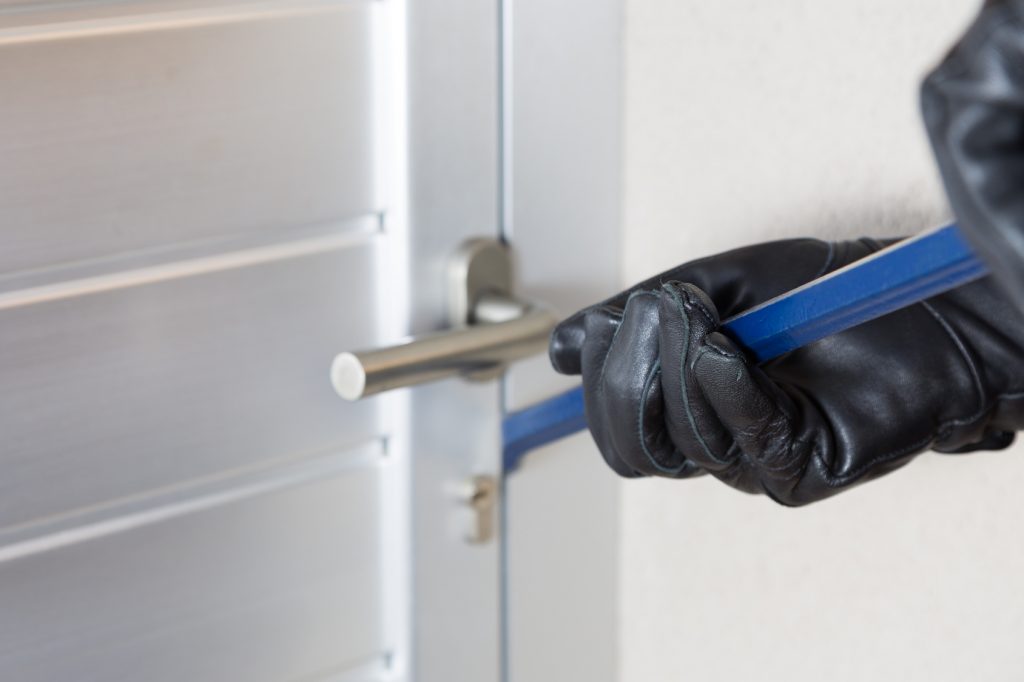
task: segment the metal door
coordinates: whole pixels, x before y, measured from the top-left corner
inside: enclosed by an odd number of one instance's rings
[[[442,324],[444,260],[464,237],[500,234],[500,26],[496,0],[329,0],[250,2],[238,0],[0,1],[0,549],[0,680],[498,680],[500,664],[499,546],[465,544],[459,484],[477,474],[499,475],[499,388],[454,380],[353,405],[338,400],[326,372],[337,350],[377,345]]]

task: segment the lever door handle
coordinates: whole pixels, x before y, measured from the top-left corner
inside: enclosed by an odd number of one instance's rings
[[[449,267],[450,310],[449,316],[452,329],[415,337],[393,346],[338,354],[332,363],[331,379],[336,392],[346,400],[356,400],[388,390],[461,375],[470,378],[488,378],[500,374],[508,363],[543,351],[547,346],[549,334],[560,319],[546,307],[521,303],[512,294],[512,270],[508,246],[494,240],[474,239],[465,243],[453,257]]]
[[[357,400],[386,390],[414,385],[458,375],[479,376],[498,370],[508,363],[540,352],[547,347],[548,337],[558,320],[553,313],[542,308],[527,308],[521,316],[502,322],[491,323],[481,322],[463,328],[415,337],[402,344],[372,350],[340,353],[332,362],[331,377],[334,388],[340,396],[348,400]]]

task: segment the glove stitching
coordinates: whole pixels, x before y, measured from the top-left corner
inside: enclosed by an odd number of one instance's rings
[[[915,451],[925,449],[934,438],[933,434],[911,444],[877,456],[863,463],[843,476],[835,474],[824,459],[823,449],[821,443],[815,443],[813,450],[808,459],[808,465],[812,459],[820,472],[825,485],[832,488],[848,485],[854,482],[874,467],[903,457]]]
[[[692,429],[703,449],[713,461],[727,467],[722,471],[718,472],[718,477],[730,477],[744,471],[749,471],[752,465],[746,453],[740,448],[730,457],[730,449],[726,449],[725,458],[721,458],[713,454],[705,439],[696,424],[696,419],[693,415],[685,382],[681,378],[681,384],[684,394],[684,404]],[[717,329],[719,325],[718,318],[704,304],[702,300],[691,295],[689,291],[684,290],[683,294],[690,310],[698,312],[710,328]],[[686,327],[686,336],[690,336],[690,324],[688,315],[682,314]],[[689,365],[691,372],[701,355],[699,355]],[[681,373],[687,366],[685,356],[681,366]],[[708,348],[706,337],[702,342],[702,348]],[[689,345],[685,354],[689,355]],[[680,302],[676,296],[677,306]]]
[[[966,348],[961,338],[941,313],[929,302],[925,301],[919,304],[935,319],[955,345],[971,376],[973,385],[977,396],[978,408],[974,414],[967,418],[960,418],[963,423],[970,423],[981,417],[987,410],[985,403],[983,384],[977,367]],[[950,431],[956,420],[943,421],[939,431],[946,430]],[[949,432],[937,437],[937,440],[941,440],[948,436]]]
[[[790,447],[790,456],[798,466],[793,467],[791,473],[785,474],[785,469],[781,467],[776,469],[765,467],[766,470],[772,473],[784,473],[785,478],[779,480],[792,480],[794,489],[803,480],[808,467],[813,462],[824,462],[821,445],[818,443],[812,443],[806,440],[795,439]],[[810,452],[804,457],[793,457],[792,453],[798,448],[810,448]]]
[[[807,467],[812,460],[823,461],[820,444],[793,436],[786,437],[787,433],[792,434],[793,430],[788,418],[783,413],[767,420],[758,433],[773,431],[776,433],[763,438],[770,442],[784,442],[785,454],[777,457],[763,457],[757,459],[755,467],[758,472],[769,475],[771,479],[778,481],[793,481],[795,486],[802,479]],[[783,462],[778,465],[769,465],[765,460],[776,460]]]
[[[722,478],[733,475],[733,472],[738,472],[735,476],[735,480],[739,481],[741,476],[754,472],[756,473],[756,469],[748,455],[738,444],[735,440],[732,440],[729,446],[726,450],[726,456],[731,457],[732,466],[723,473]],[[755,477],[758,484],[760,485],[760,477]],[[747,488],[737,488],[743,490]]]
[[[637,416],[637,429],[639,442],[642,450],[654,468],[663,473],[669,474],[674,476],[680,474],[689,462],[685,457],[678,467],[668,467],[660,464],[647,446],[646,441],[643,416],[646,410],[647,398],[654,381],[661,373],[660,359],[655,362],[654,368],[645,381]]]
[[[759,459],[755,460],[742,448],[737,446],[734,438],[732,444],[736,451],[731,459],[725,460],[720,459],[711,454],[703,438],[697,429],[690,409],[688,400],[684,400],[693,429],[705,450],[717,463],[730,465],[726,471],[720,472],[720,476],[730,475],[738,469],[772,474],[781,473],[786,480],[793,479],[799,481],[811,458],[818,454],[818,445],[814,444],[811,454],[805,456],[793,456],[798,446],[802,449],[808,445],[808,441],[792,438],[786,448],[788,452],[783,458],[788,463],[775,467],[765,464]],[[770,429],[793,432],[787,416],[779,413],[775,418],[767,417],[749,433],[762,433]],[[732,353],[711,345],[705,341],[699,354],[691,364],[691,369],[707,351],[731,359],[740,359],[745,365],[748,359],[741,353]],[[717,323],[714,317],[701,301],[687,295],[687,300],[697,311],[701,313],[710,326],[717,327]],[[828,242],[829,250],[826,260],[816,277],[824,273],[832,264],[835,254],[834,243]],[[787,440],[768,437],[767,440]],[[795,467],[796,471],[785,473]],[[733,447],[726,450],[727,456]],[[759,474],[758,479],[764,485]]]
[[[721,357],[729,359],[739,359],[745,362],[746,358],[742,353],[731,351],[712,344],[706,341],[702,344],[701,352],[695,360],[694,365],[705,353],[713,353]]]
[[[791,490],[796,488],[805,477],[807,468],[813,463],[818,470],[826,486],[834,488],[843,486],[855,481],[873,467],[904,456],[913,451],[926,447],[933,437],[929,437],[900,449],[875,457],[844,476],[836,475],[825,460],[823,444],[814,439],[806,439],[794,438],[788,447],[793,464],[799,463],[799,468],[784,479],[792,482]],[[768,472],[783,472],[786,467],[778,468],[758,465],[759,469]],[[792,456],[793,451],[808,447],[811,451],[805,456]],[[805,399],[814,404],[813,398],[805,393]],[[759,477],[760,484],[766,488],[766,482]],[[773,494],[772,499],[779,501]],[[1024,397],[1023,391],[1020,396]]]
[[[606,372],[607,364],[617,341],[624,326],[621,319],[613,334],[612,338],[604,355],[596,387],[596,392],[599,397],[605,395],[605,383],[604,379]],[[650,291],[636,291],[631,293],[627,299],[622,311],[623,317],[626,309],[633,298],[640,296],[652,296],[657,298],[657,293]],[[628,461],[619,452],[615,452],[614,457],[628,464]],[[604,305],[603,308],[612,312],[618,312],[611,306]],[[612,450],[618,450],[613,447]]]
[[[916,450],[925,448],[934,440],[936,436],[928,436],[912,444],[877,457],[865,463],[845,476],[839,477],[829,472],[827,467],[818,452],[818,457],[825,480],[826,485],[833,487],[843,486],[853,482],[871,468],[905,456]],[[1001,400],[1024,398],[1024,391],[1011,393],[1002,393],[996,396],[992,404],[987,406],[977,414],[965,419],[953,419],[942,422],[939,427],[940,431],[952,426],[967,424],[977,419]]]
[[[788,498],[793,499],[793,492],[803,481],[807,474],[807,470],[812,464],[822,472],[822,477],[828,487],[835,487],[832,482],[837,477],[830,471],[828,463],[824,460],[824,444],[817,439],[804,439],[793,436],[789,447],[790,459],[798,466],[787,477],[772,477],[775,482],[779,483],[788,482]],[[805,401],[816,409],[827,420],[827,414],[816,401],[813,396],[796,386],[789,386],[789,390],[799,392]],[[797,505],[783,500],[783,496],[770,491],[768,484],[764,477],[759,477],[759,482],[770,498],[779,503],[788,506]],[[793,451],[809,448],[809,452],[804,456],[794,456]],[[762,467],[771,473],[782,472],[783,468]],[[829,430],[831,435],[831,426]]]
[[[682,400],[687,417],[696,439],[708,458],[717,464],[726,465],[730,462],[721,460],[712,453],[696,424],[696,419],[691,410],[685,375],[689,350],[688,342],[684,347],[680,365],[680,387]],[[677,289],[673,287],[667,290],[672,298],[685,328],[684,330],[686,338],[689,339],[691,330],[689,318],[685,311],[683,302]],[[714,325],[713,318],[698,305],[696,309],[704,315],[708,322]],[[688,302],[692,302],[687,294]]]
[[[731,441],[725,452],[726,459],[717,461],[730,466],[725,470],[717,474],[722,478],[730,478],[738,469],[745,472],[758,470],[756,464],[746,451],[740,447],[733,436],[729,433]],[[705,340],[696,358],[691,365],[692,369],[707,352],[732,360],[738,359],[746,365],[747,359],[742,353],[736,353],[720,348],[709,343]],[[730,431],[726,428],[726,434]]]
[[[924,448],[934,437],[929,437],[911,445],[876,457],[844,476],[838,476],[833,473],[824,459],[822,449],[819,443],[794,438],[788,448],[791,453],[799,447],[811,446],[811,451],[806,457],[797,457],[791,461],[800,463],[800,470],[793,473],[792,478],[786,477],[794,482],[794,487],[802,480],[809,465],[813,461],[820,470],[826,486],[834,488],[845,485],[857,479],[873,467],[901,457],[915,450]],[[715,457],[710,451],[696,427],[695,420],[689,408],[689,403],[686,393],[685,382],[681,382],[685,406],[692,427],[706,453],[716,462],[722,464],[730,464]],[[710,323],[714,321],[697,301],[692,303]],[[777,468],[757,465],[766,472],[783,471],[786,467]],[[682,313],[680,300],[674,295],[677,305]],[[689,334],[689,323],[686,319],[687,337]],[[746,458],[746,454],[739,448],[742,457]],[[717,348],[713,350],[725,356]],[[736,459],[731,464],[737,464]],[[713,347],[706,346],[709,350]]]
[[[933,440],[933,436],[929,436],[912,444],[872,459],[843,477],[838,477],[829,472],[823,461],[819,459],[823,471],[826,485],[830,487],[840,487],[854,482],[872,468],[880,464],[887,463],[905,456],[917,450],[923,449]]]
[[[711,328],[717,328],[718,324],[718,320],[716,318],[699,299],[694,298],[687,291],[685,294],[687,304],[692,308],[699,312]]]
[[[733,444],[738,451],[738,455],[752,470],[773,474],[772,478],[799,479],[811,458],[815,456],[815,452],[819,447],[817,443],[796,438],[782,438],[781,434],[793,431],[789,417],[780,410],[775,409],[776,414],[766,417],[750,427],[741,431],[752,440],[775,441],[786,441],[787,455],[777,458],[787,463],[777,466],[766,464],[764,458],[753,458],[733,440]],[[746,365],[748,361],[747,357],[741,353],[735,353],[710,344],[705,344],[698,359],[706,353],[712,353],[724,358],[741,361]],[[794,455],[795,450],[811,447],[813,451],[808,455]],[[764,434],[770,431],[779,432],[774,436]],[[774,474],[783,474],[781,477]]]
[[[996,407],[999,402],[1003,400],[1011,400],[1024,398],[1024,392],[1015,392],[1011,393],[1001,393],[995,396],[991,402],[986,404],[971,416],[963,418],[952,418],[941,423],[939,429],[941,430],[947,428],[969,424],[975,421]]]
[[[604,378],[608,360],[611,355],[611,352],[614,348],[623,327],[622,321],[620,320],[608,348],[605,353],[602,363],[601,370],[598,379],[597,390],[600,394],[604,394]],[[656,292],[646,291],[637,291],[630,294],[623,309],[623,318],[626,309],[633,298],[641,296],[650,296],[657,297]]]
[[[976,365],[970,357],[959,336],[945,318],[928,301],[920,304],[936,321],[953,342],[964,361],[971,376],[977,396],[982,404],[976,412],[968,417],[943,421],[938,427],[936,435],[929,436],[912,444],[873,458],[844,476],[836,476],[829,468],[823,457],[820,445],[815,445],[807,463],[814,459],[828,486],[835,487],[846,485],[860,477],[873,467],[902,457],[916,450],[925,448],[929,443],[947,437],[954,426],[967,424],[975,421],[991,409],[993,405],[985,405],[981,380]],[[873,240],[864,237],[861,242],[877,250],[882,247]],[[1016,395],[1024,398],[1024,391],[1019,394],[1000,394],[995,402]]]

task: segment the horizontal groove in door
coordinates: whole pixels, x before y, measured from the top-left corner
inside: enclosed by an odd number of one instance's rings
[[[338,475],[380,465],[384,452],[382,439],[325,455],[303,456],[216,475],[136,495],[23,526],[0,531],[0,563],[139,528],[148,524],[159,523],[178,516],[195,513],[287,487],[293,487],[322,477]]]
[[[9,94],[0,101],[0,207],[5,226],[0,234],[0,275],[106,257],[121,253],[260,231],[293,229],[379,213],[375,141],[374,53],[371,4],[336,3],[311,12],[276,4],[278,12],[244,14],[228,20],[141,24],[138,31],[70,30],[56,38],[0,43],[0,89]]]
[[[80,27],[93,22],[119,27],[141,23],[232,20],[288,13],[292,14],[328,11],[340,5],[366,5],[378,0],[0,0],[0,41],[5,33],[13,33],[38,28],[57,33],[67,26]]]
[[[355,473],[320,479],[119,534],[0,564],[0,679],[26,682],[64,680],[271,681],[316,678],[321,671],[343,670],[383,656],[380,470],[364,469]]]
[[[401,678],[397,677],[390,670],[390,657],[387,653],[363,662],[327,670],[323,670],[306,677],[293,680],[290,682],[395,682]]]
[[[362,246],[381,233],[382,215],[362,217],[341,223],[291,230],[288,241],[280,242],[282,235],[275,231],[219,240],[208,240],[145,250],[61,266],[40,269],[0,278],[0,310],[9,308],[76,296],[93,294],[113,289],[246,266],[325,251]]]
[[[0,310],[0,529],[21,526],[165,487],[296,456],[359,444],[380,436],[374,402],[346,403],[334,394],[327,374],[333,356],[342,349],[376,346],[375,287],[376,241],[359,246],[48,302]]]

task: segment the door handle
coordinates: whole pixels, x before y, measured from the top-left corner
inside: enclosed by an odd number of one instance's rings
[[[449,330],[414,337],[396,345],[381,348],[339,353],[331,365],[331,380],[336,393],[348,400],[356,400],[388,390],[456,376],[478,379],[492,378],[501,374],[508,363],[543,351],[547,347],[549,334],[560,319],[546,307],[521,302],[513,294],[513,277],[511,256],[507,245],[491,239],[473,239],[464,243],[452,258],[448,266],[449,289]]]

